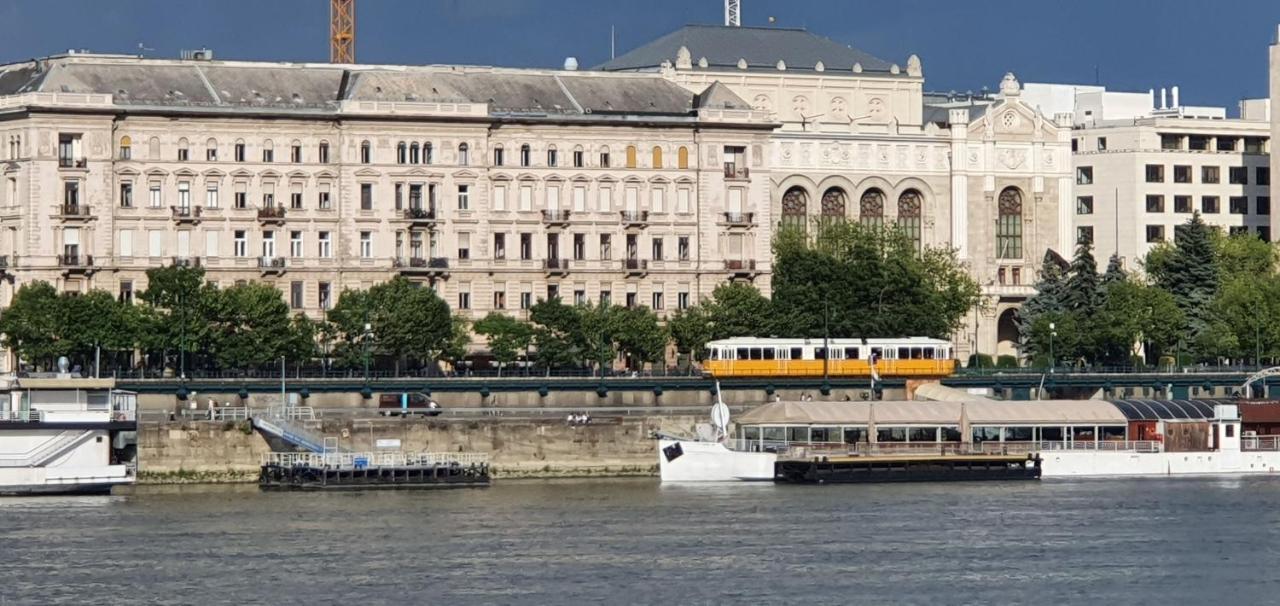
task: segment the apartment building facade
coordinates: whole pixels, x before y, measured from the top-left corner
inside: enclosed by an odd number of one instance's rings
[[[495,310],[517,314],[544,297],[650,306],[662,314],[695,303],[724,280],[750,280],[768,293],[771,228],[767,146],[772,120],[719,86],[695,93],[653,75],[454,67],[350,66],[141,59],[127,56],[69,55],[0,67],[0,137],[8,143],[0,160],[0,259],[6,279],[0,282],[0,305],[25,283],[41,279],[67,291],[107,290],[127,301],[146,287],[145,270],[162,264],[200,265],[218,285],[263,280],[277,285],[293,308],[318,318],[349,288],[364,288],[399,274],[437,290],[453,309],[475,318]]]
[[[1118,255],[1128,269],[1140,269],[1140,263],[1153,246],[1173,240],[1176,228],[1198,212],[1207,223],[1230,233],[1247,233],[1272,242],[1273,236],[1270,188],[1270,124],[1262,120],[1186,118],[1157,116],[1095,125],[1077,130],[1073,137],[1075,236],[1078,241],[1091,241],[1099,258]]]

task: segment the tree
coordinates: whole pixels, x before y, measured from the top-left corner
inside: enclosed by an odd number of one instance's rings
[[[582,324],[582,315],[581,310],[565,304],[558,297],[539,301],[530,308],[530,321],[536,325],[533,338],[537,353],[537,362],[546,369],[581,366],[585,358],[584,353],[587,348],[586,337]]]
[[[448,348],[454,334],[454,325],[447,305],[430,288],[421,288],[400,276],[366,290],[345,290],[328,316],[330,333],[336,337],[335,357],[344,365],[351,367],[363,364],[365,347],[365,324],[370,326],[370,354],[394,358],[397,367],[413,362],[420,364],[434,364]]]
[[[772,302],[751,285],[739,282],[729,282],[717,286],[712,293],[711,301],[706,305],[706,314],[711,326],[712,339],[721,339],[748,336],[771,336],[775,322]]]
[[[3,335],[4,345],[12,351],[24,362],[48,369],[59,356],[68,353],[68,343],[61,338],[57,310],[59,306],[58,294],[52,285],[41,280],[22,285],[14,295],[9,307],[0,316],[0,331]]]
[[[696,305],[682,310],[678,310],[668,318],[667,326],[678,352],[687,353],[693,361],[702,361],[706,343],[714,338],[714,328],[708,308],[703,305]]]
[[[1210,329],[1213,320],[1210,309],[1219,287],[1220,267],[1215,251],[1215,231],[1196,213],[1188,222],[1175,230],[1175,241],[1173,247],[1156,247],[1145,259],[1146,268],[1155,285],[1169,292],[1174,298],[1186,318],[1188,336],[1192,351],[1201,359],[1212,358],[1218,350],[1227,346],[1221,341],[1222,331]]]
[[[1068,274],[1065,282],[1063,296],[1063,303],[1066,309],[1086,315],[1091,314],[1099,305],[1101,301],[1100,279],[1097,270],[1096,261],[1092,254],[1091,245],[1085,240],[1077,246],[1076,252],[1068,269]]]
[[[196,365],[203,352],[210,352],[210,324],[207,319],[213,314],[218,295],[217,287],[206,281],[204,269],[197,267],[164,266],[147,270],[148,287],[137,296],[148,307],[139,317],[145,328],[140,334],[139,345],[145,350],[157,353],[162,363],[178,362],[171,357],[185,352],[189,365]]]
[[[615,307],[606,312],[613,340],[618,352],[627,360],[630,368],[637,368],[646,363],[659,363],[664,360],[667,345],[669,341],[669,335],[665,328],[660,325],[657,315],[647,307],[639,306],[630,308]]]
[[[451,320],[450,336],[440,354],[441,359],[449,362],[454,371],[458,373],[467,354],[471,340],[470,335],[470,324],[466,318],[454,315]]]
[[[1170,293],[1132,280],[1123,280],[1107,286],[1104,300],[1090,324],[1092,332],[1090,339],[1095,344],[1098,361],[1113,365],[1126,365],[1139,351],[1138,346],[1143,345],[1149,361],[1153,361],[1176,344],[1184,323],[1184,317]]]
[[[1047,340],[1034,338],[1040,318],[1046,316],[1062,316],[1067,310],[1065,301],[1066,291],[1065,266],[1060,256],[1050,251],[1046,253],[1042,261],[1039,280],[1035,286],[1037,293],[1025,302],[1018,314],[1018,323],[1021,352],[1028,357],[1035,357],[1047,352]],[[1038,331],[1043,335],[1048,326],[1045,322],[1043,328]]]
[[[512,363],[532,345],[534,330],[530,324],[499,312],[491,312],[474,324],[474,332],[486,337],[490,351],[500,366],[499,371]]]
[[[1104,290],[1117,283],[1123,282],[1128,279],[1128,273],[1124,270],[1122,260],[1117,254],[1113,254],[1109,259],[1107,267],[1105,272],[1101,279],[1101,285]]]
[[[308,320],[290,318],[290,311],[279,290],[268,284],[253,282],[233,286],[216,292],[210,317],[212,350],[214,359],[218,366],[225,369],[242,369],[272,366],[282,358],[303,356],[308,360],[314,352],[314,328]]]

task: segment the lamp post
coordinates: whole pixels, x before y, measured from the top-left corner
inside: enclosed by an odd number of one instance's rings
[[[1054,341],[1056,337],[1056,325],[1054,322],[1050,322],[1049,326],[1050,330],[1050,373],[1053,373],[1056,366],[1056,358],[1054,352]]]
[[[364,368],[364,381],[367,386],[369,382],[370,352],[369,347],[369,341],[372,336],[371,324],[367,322],[364,325],[364,329],[361,340],[363,346]]]
[[[829,361],[831,354],[829,346],[829,304],[826,298],[824,298],[824,336],[823,347],[824,351],[823,362],[824,385],[829,385]]]

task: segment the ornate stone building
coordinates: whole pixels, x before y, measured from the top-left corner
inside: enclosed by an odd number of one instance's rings
[[[897,224],[924,245],[955,247],[983,288],[986,311],[971,317],[965,333],[956,337],[959,353],[1015,354],[1015,309],[1031,294],[1041,260],[1049,249],[1069,257],[1072,248],[1070,116],[1045,116],[1020,99],[1020,85],[1010,73],[1001,82],[1002,99],[988,105],[952,106],[925,96],[922,62],[913,54],[901,66],[799,29],[687,26],[600,66],[609,71],[656,72],[694,92],[718,81],[781,124],[772,134],[769,149],[771,211],[780,222],[808,225],[817,217]]]

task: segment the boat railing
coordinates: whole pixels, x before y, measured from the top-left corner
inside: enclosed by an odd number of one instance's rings
[[[1271,452],[1280,451],[1280,435],[1266,435],[1262,436],[1245,436],[1241,438],[1241,450],[1253,452]]]
[[[37,410],[0,410],[0,421],[7,422],[39,422],[41,419],[41,411]]]
[[[906,455],[1017,455],[1054,451],[1082,451],[1155,453],[1163,451],[1162,443],[1157,441],[1120,441],[1116,440],[1068,442],[1054,441],[983,442],[979,443],[955,442],[885,442],[875,443],[811,442],[791,442],[751,439],[736,439],[727,441],[726,446],[736,451],[777,453],[779,457],[793,459],[820,456],[883,456]],[[1280,435],[1242,439],[1242,450],[1280,450]],[[1244,442],[1251,439],[1256,440],[1252,447]]]
[[[349,469],[391,467],[430,467],[452,465],[468,466],[472,465],[487,464],[489,460],[488,453],[421,452],[413,453],[340,452],[318,453],[296,452],[273,452],[262,455],[262,464],[283,467],[305,467],[339,469]]]

